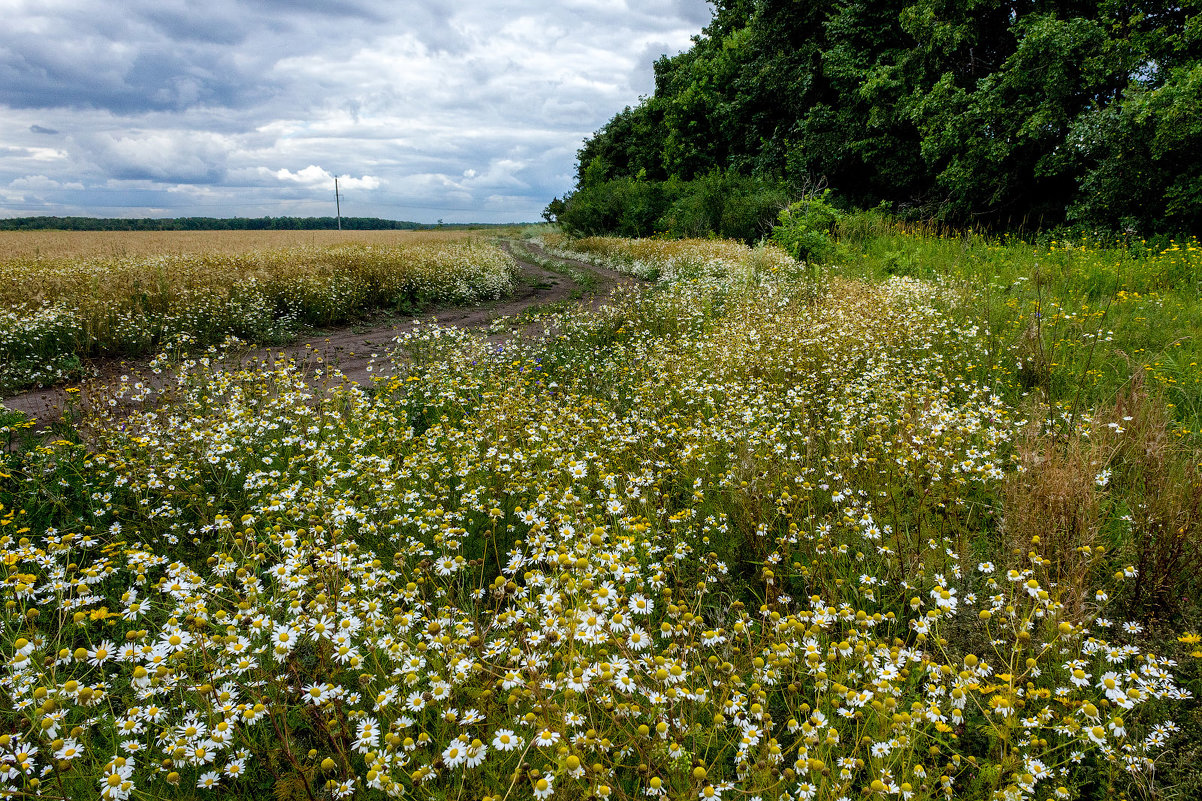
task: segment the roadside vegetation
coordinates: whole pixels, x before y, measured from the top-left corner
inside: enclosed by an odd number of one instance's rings
[[[822,271],[878,281],[897,276],[919,278],[947,287],[961,298],[957,319],[980,328],[981,348],[974,368],[1016,404],[1024,393],[1077,414],[1112,402],[1135,381],[1143,381],[1165,400],[1175,436],[1202,436],[1202,262],[1202,243],[1195,237],[1141,239],[1130,235],[1019,236],[956,232],[939,226],[902,223],[880,211],[792,218],[774,229],[773,238],[787,245],[793,238],[815,243],[810,264],[823,264]]]
[[[576,287],[574,291],[574,299],[578,299],[589,293],[595,292],[599,283],[598,277],[596,273],[558,258],[548,258],[527,246],[527,239],[509,241],[509,245],[523,261],[534,264],[543,269],[566,277],[571,280]]]
[[[1190,797],[1198,793],[1202,488],[1197,417],[1196,298],[1178,276],[1197,273],[1198,244],[1009,243],[909,229],[877,215],[843,216],[829,236],[831,259],[800,262],[781,248],[715,240],[573,239],[542,231],[542,248],[646,279],[617,289],[606,307],[559,312],[548,336],[496,345],[471,332],[423,324],[396,342],[394,377],[315,393],[302,368],[285,363],[226,373],[203,348],[177,358],[169,387],[129,384],[48,440],[27,440],[4,454],[0,490],[5,605],[0,613],[0,754],[7,794],[76,797],[472,798],[1073,799]],[[17,443],[26,429],[14,415],[3,430]]]

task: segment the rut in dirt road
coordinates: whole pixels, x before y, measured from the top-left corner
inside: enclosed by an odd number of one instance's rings
[[[269,348],[251,348],[228,357],[228,369],[237,369],[243,365],[293,360],[314,368],[336,368],[353,383],[370,384],[380,353],[386,350],[396,337],[410,330],[415,323],[436,321],[440,324],[475,330],[488,328],[500,318],[516,316],[543,306],[576,302],[599,308],[618,284],[635,282],[632,277],[588,263],[549,255],[538,244],[504,242],[502,248],[514,258],[519,269],[513,294],[498,301],[470,306],[443,307],[410,317],[391,318],[383,324],[361,323],[340,327],[320,336],[309,334],[290,344]],[[104,361],[94,364],[99,376],[82,383],[23,392],[0,401],[6,408],[27,414],[40,430],[61,419],[68,402],[85,405],[89,396],[103,394],[103,388],[127,375],[154,388],[165,386],[170,377],[151,374],[148,360],[122,362]],[[518,331],[489,337],[499,342],[522,332]]]

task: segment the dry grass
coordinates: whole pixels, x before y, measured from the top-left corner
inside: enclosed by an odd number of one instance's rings
[[[1074,619],[1082,620],[1087,583],[1084,579],[1096,556],[1102,522],[1103,494],[1097,478],[1110,461],[1114,447],[1104,435],[1091,437],[1073,436],[1066,445],[1044,432],[1038,424],[1029,427],[1018,444],[1019,470],[1008,478],[1003,493],[1004,522],[1008,548],[1019,557],[1019,561],[1035,568],[1048,583],[1059,591],[1059,600]]]
[[[65,231],[0,231],[0,259],[31,257],[49,258],[155,256],[188,253],[240,254],[252,251],[311,246],[320,247],[352,243],[386,245],[428,244],[479,238],[482,232],[465,230],[407,231],[399,230],[364,231],[299,230],[267,230],[263,231],[121,231],[89,232]]]
[[[1202,478],[1197,455],[1169,433],[1170,420],[1165,400],[1147,389],[1141,373],[1136,373],[1111,407],[1099,411],[1089,426],[1059,437],[1035,424],[1017,444],[1020,470],[1008,478],[1003,493],[1004,525],[1008,550],[1059,590],[1059,599],[1071,616],[1082,618],[1087,611],[1086,578],[1090,570],[1105,563],[1102,557],[1117,544],[1119,551],[1114,555],[1137,577],[1125,602],[1131,613],[1147,620],[1163,619],[1182,610],[1182,601],[1196,590],[1202,565]]]
[[[1170,416],[1163,400],[1150,395],[1144,388],[1143,376],[1138,374],[1130,389],[1119,397],[1113,419],[1106,422],[1122,427],[1112,465],[1127,500],[1124,506],[1131,530],[1124,555],[1137,570],[1140,580],[1134,584],[1130,604],[1133,612],[1145,618],[1162,621],[1196,602],[1202,563],[1202,477],[1198,455],[1184,446],[1179,438],[1169,437]]]

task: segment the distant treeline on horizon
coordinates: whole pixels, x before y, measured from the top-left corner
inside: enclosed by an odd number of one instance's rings
[[[339,227],[336,217],[275,217],[245,218],[184,217],[174,218],[106,218],[38,216],[0,219],[0,230],[127,231],[262,230],[333,230]],[[477,223],[424,224],[419,222],[390,220],[372,217],[342,217],[341,225],[342,230],[423,230],[443,228],[467,228],[490,227],[509,224]]]

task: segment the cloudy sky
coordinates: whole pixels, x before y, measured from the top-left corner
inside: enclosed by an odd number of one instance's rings
[[[0,216],[65,215],[114,216],[316,216],[334,214],[333,175],[339,175],[344,214],[428,221],[535,221],[550,198],[571,188],[576,148],[613,114],[652,91],[652,60],[684,49],[711,17],[705,0],[391,0],[0,0]]]

